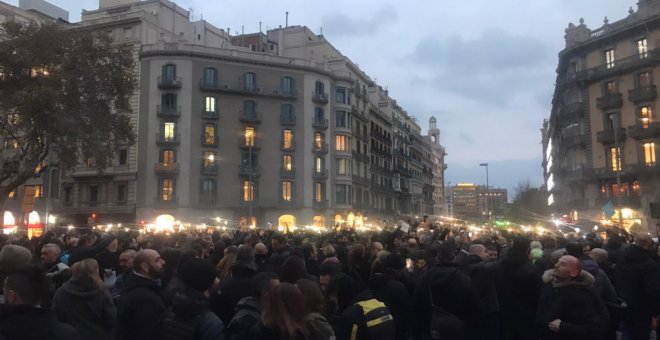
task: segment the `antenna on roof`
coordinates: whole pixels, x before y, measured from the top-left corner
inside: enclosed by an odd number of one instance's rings
[[[290,12],[286,11],[286,15],[285,28],[288,27],[288,19],[289,13]]]
[[[262,31],[262,23],[263,22],[259,21],[259,32],[261,35]]]

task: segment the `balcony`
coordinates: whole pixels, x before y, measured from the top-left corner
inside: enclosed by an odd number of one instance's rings
[[[154,197],[154,208],[161,209],[174,209],[178,207],[178,197],[172,197],[171,196],[169,200],[163,200],[163,196],[158,196]]]
[[[261,112],[257,111],[245,111],[241,110],[239,116],[239,120],[244,123],[254,124],[258,124],[261,123]]]
[[[366,177],[359,176],[355,175],[353,175],[352,178],[353,183],[363,185],[371,185],[370,180]]]
[[[587,135],[580,134],[576,134],[574,135],[568,135],[563,137],[562,142],[562,146],[569,147],[579,146],[583,146],[587,144],[588,143],[588,139]]]
[[[155,163],[154,168],[155,173],[160,174],[178,174],[179,172],[179,164],[177,163]]]
[[[284,140],[283,142],[282,140],[280,144],[281,146],[281,151],[291,152],[296,150],[296,142],[294,141],[288,141],[290,142],[285,144]]]
[[[639,140],[654,139],[660,137],[660,122],[654,122],[648,124],[646,128],[642,124],[638,124],[629,126],[628,131],[629,136],[634,139]]]
[[[169,118],[180,117],[181,113],[181,106],[168,106],[158,105],[157,108],[157,115],[158,117]]]
[[[654,65],[660,60],[660,49],[654,49],[649,51],[643,56],[637,54],[624,58],[615,61],[613,65],[604,64],[581,71],[567,75],[562,81],[563,83],[567,83],[587,81],[594,82],[618,75],[623,74],[630,73],[635,70]]]
[[[214,164],[206,166],[202,165],[201,170],[202,171],[200,171],[202,175],[217,175],[219,171],[219,168],[217,164]]]
[[[328,124],[328,119],[314,118],[314,120],[312,122],[312,127],[315,129],[323,130],[327,130],[328,128],[329,122]]]
[[[324,209],[328,208],[328,201],[327,199],[323,199],[318,201],[317,200],[313,200],[312,207],[315,209]]]
[[[328,104],[329,100],[328,98],[328,94],[324,92],[313,92],[312,95],[312,101],[315,103],[320,104],[324,104],[322,105]]]
[[[217,109],[215,110],[209,111],[205,109],[207,108],[202,108],[202,118],[207,119],[217,120],[219,117],[219,113]]]
[[[312,149],[313,153],[320,155],[323,155],[328,153],[328,143],[323,142],[319,144],[318,146],[316,142],[313,142],[313,146]]]
[[[180,143],[180,135],[178,134],[168,134],[156,133],[156,144],[162,146],[178,146]]]
[[[204,147],[218,147],[219,145],[219,137],[217,136],[212,137],[214,138],[205,138],[205,136],[202,136],[201,142],[201,146]]]
[[[281,112],[280,117],[280,122],[282,126],[294,126],[296,123],[296,118],[295,114],[282,114]]]
[[[326,169],[319,171],[314,171],[312,174],[312,178],[316,180],[326,180],[328,177],[328,170]]]
[[[181,77],[177,77],[171,78],[159,76],[158,79],[158,87],[161,89],[180,89],[182,85],[182,81]]]
[[[605,111],[615,109],[620,109],[623,104],[623,97],[621,93],[610,93],[598,98],[597,99],[596,106],[601,110]]]
[[[278,88],[280,89],[274,89],[265,92],[265,95],[269,96],[280,97],[286,99],[294,99],[298,97],[298,91],[294,89],[284,89]]]
[[[285,178],[295,178],[296,173],[295,169],[291,168],[288,169],[284,167],[280,167],[280,177]]]
[[[258,138],[253,138],[249,144],[248,141],[244,136],[240,136],[242,137],[239,137],[239,147],[242,149],[248,149],[259,150],[261,147],[261,139],[257,137]]]
[[[628,97],[629,101],[634,102],[632,103],[638,104],[642,102],[650,102],[654,101],[657,97],[657,92],[655,84],[650,86],[642,87],[633,89],[628,91]]]
[[[597,141],[602,144],[609,145],[615,144],[616,141],[620,145],[625,141],[626,137],[626,132],[625,128],[619,128],[617,132],[618,132],[618,136],[615,136],[615,130],[609,130],[601,131],[597,132]],[[614,140],[618,138],[618,141]]]
[[[632,195],[630,196],[621,196],[603,197],[599,198],[598,206],[601,206],[605,204],[610,200],[615,207],[617,206],[633,208],[641,208],[641,197],[636,195]]]
[[[581,102],[575,102],[568,104],[564,104],[562,114],[565,115],[572,115],[582,113],[584,112],[585,103]]]
[[[647,175],[656,176],[660,173],[660,163],[656,163],[628,165],[625,169],[627,174]]]
[[[261,167],[259,166],[253,166],[251,167],[247,165],[239,165],[239,175],[242,176],[247,177],[251,175],[253,177],[259,177],[261,174]]]

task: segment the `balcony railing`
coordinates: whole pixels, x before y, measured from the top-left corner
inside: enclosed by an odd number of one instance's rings
[[[204,175],[214,175],[218,174],[219,170],[218,164],[213,164],[206,166],[202,165],[201,170],[201,174]]]
[[[571,73],[559,80],[563,83],[567,83],[587,81],[597,81],[620,74],[655,64],[660,60],[660,48],[648,51],[645,55],[637,54],[624,58],[615,61],[613,65],[604,64],[582,71]]]
[[[205,108],[202,108],[202,118],[206,119],[210,119],[217,120],[219,117],[219,113],[217,108],[214,110],[212,110],[210,111]]]
[[[296,174],[296,173],[295,169],[292,168],[288,169],[284,167],[280,167],[280,177],[287,178],[294,178]]]
[[[280,117],[280,121],[281,125],[286,126],[292,126],[296,124],[296,118],[295,114],[282,114],[281,112]]]
[[[177,77],[171,78],[159,76],[158,79],[158,87],[162,89],[177,89],[181,88],[182,84],[182,79],[181,77]]]
[[[570,135],[564,136],[563,141],[563,146],[570,147],[583,145],[587,145],[588,139],[587,135],[580,134],[576,134],[574,135]]]
[[[579,113],[584,112],[585,103],[581,102],[573,102],[575,103],[564,104],[562,114],[569,115],[575,114]]]
[[[247,149],[252,148],[253,150],[257,150],[261,148],[261,139],[257,137],[253,138],[250,144],[248,141],[244,136],[240,136],[242,137],[239,137],[239,147],[243,149]]]
[[[257,124],[261,122],[261,112],[257,111],[245,111],[241,110],[239,116],[239,120],[244,123],[248,123]]]
[[[261,167],[259,166],[253,166],[251,167],[247,165],[239,165],[239,174],[240,176],[244,176],[246,177],[251,175],[253,177],[259,177],[261,174]]]
[[[312,125],[313,128],[323,130],[327,130],[328,128],[328,119],[326,119],[314,118]]]
[[[637,104],[641,102],[650,102],[654,101],[657,97],[657,91],[655,85],[650,85],[652,86],[641,87],[633,89],[628,91],[628,100],[634,103]]]
[[[281,146],[281,150],[284,151],[295,151],[296,147],[296,141],[290,141],[287,143],[286,143],[283,141],[282,140],[280,144]]]
[[[328,143],[323,142],[319,144],[318,146],[316,142],[311,143],[313,144],[312,151],[317,154],[327,154],[328,152]]]
[[[170,118],[175,117],[180,117],[181,113],[181,106],[169,106],[157,105],[157,116],[162,117]]]
[[[168,134],[156,133],[156,143],[157,145],[166,146],[172,146],[179,145],[180,143],[180,135],[178,134]]]
[[[621,93],[610,93],[604,95],[601,97],[597,98],[596,106],[600,109],[604,111],[614,109],[620,109],[623,104],[623,97]]]
[[[324,209],[328,208],[328,201],[327,199],[323,199],[318,201],[317,200],[313,200],[312,207],[315,209]]]
[[[154,168],[155,172],[159,174],[174,174],[179,173],[179,164],[177,163],[155,163]]]
[[[165,209],[169,209],[176,208],[178,205],[178,197],[175,196],[170,198],[169,200],[164,200],[161,194],[158,196],[154,197],[154,207],[156,208]]]
[[[638,124],[629,126],[628,131],[629,136],[637,140],[654,139],[660,137],[660,122],[651,122],[645,128],[642,124]]]
[[[617,132],[618,132],[618,136],[616,136],[615,130],[609,130],[601,131],[597,132],[597,142],[608,145],[614,144],[616,142],[620,144],[625,141],[626,137],[626,132],[625,128],[619,128]],[[614,139],[619,139],[617,140]]]
[[[312,174],[312,178],[318,180],[324,180],[328,178],[328,170],[326,169],[324,169],[320,171],[314,171]]]
[[[313,92],[312,95],[312,99],[314,103],[321,104],[326,104],[329,102],[328,95],[327,93],[323,92]]]
[[[286,99],[294,99],[298,97],[298,91],[295,89],[284,89],[280,87],[259,87],[246,84],[242,82],[237,82],[231,83],[215,81],[206,81],[203,79],[200,80],[200,89],[204,91],[218,92],[221,93],[243,95],[249,95],[267,97]]]

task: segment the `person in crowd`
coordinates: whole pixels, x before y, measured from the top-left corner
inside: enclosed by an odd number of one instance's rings
[[[335,340],[335,334],[333,329],[323,314],[325,309],[324,304],[324,298],[319,285],[315,282],[307,279],[301,279],[295,284],[301,292],[303,297],[304,313],[307,315],[304,320],[305,327],[310,336],[310,339],[319,340]]]
[[[232,269],[233,265],[236,260],[236,256],[237,248],[236,246],[230,246],[224,249],[224,256],[221,260],[216,267],[216,275],[219,280],[222,281],[229,279],[232,275]]]
[[[529,259],[530,251],[530,241],[525,237],[515,237],[511,247],[498,265],[496,284],[500,308],[502,336],[503,339],[518,340],[525,340],[534,339],[535,334],[534,323],[537,304],[542,286],[541,275]]]
[[[47,289],[46,278],[39,267],[31,265],[25,265],[10,272],[4,281],[5,303],[0,306],[0,338],[6,339],[39,340],[47,339],[54,340],[84,340],[72,326],[59,322],[52,310],[40,307],[43,295]]]
[[[280,283],[279,279],[276,274],[269,272],[261,272],[254,277],[253,282],[253,291],[251,295],[243,298],[236,304],[234,315],[226,328],[225,335],[225,340],[248,340],[251,328],[261,320],[261,308],[271,296],[272,289]]]
[[[605,331],[608,320],[608,315],[605,307],[597,293],[593,292],[594,277],[583,269],[579,259],[570,255],[565,255],[560,258],[554,269],[546,271],[542,277],[545,284],[540,298],[536,315],[536,327],[542,340],[555,339],[569,340],[576,339],[601,339]]]
[[[274,268],[268,261],[268,249],[264,243],[260,242],[256,244],[254,249],[255,253],[255,262],[258,268],[258,272],[274,272]]]
[[[120,253],[118,252],[119,246],[119,242],[117,238],[114,238],[99,254],[97,259],[99,266],[100,273],[104,279],[109,288],[113,287],[116,281],[116,277],[120,269],[119,262],[119,257]]]
[[[493,340],[500,339],[500,312],[498,296],[496,287],[497,269],[497,263],[488,261],[489,255],[485,246],[481,244],[474,244],[469,247],[470,255],[468,255],[465,265],[461,268],[471,279],[475,288],[480,307],[479,310],[480,315],[479,320],[480,338],[484,340]]]
[[[2,287],[2,283],[4,283],[6,277],[13,272],[22,267],[29,264],[32,258],[32,255],[28,249],[19,245],[7,244],[9,245],[4,245],[0,251],[0,287]],[[0,288],[0,304],[4,303],[4,291]]]
[[[61,249],[56,243],[48,243],[43,246],[41,250],[41,266],[45,273],[48,284],[48,293],[43,299],[42,303],[45,308],[50,308],[53,297],[55,293],[65,282],[71,278],[71,269],[65,264],[60,261]]]
[[[653,242],[649,234],[645,233],[637,233],[634,237],[634,243],[628,246],[623,252],[616,265],[615,276],[616,286],[619,296],[629,305],[620,326],[624,340],[647,340],[651,331],[651,318],[658,313],[660,305],[660,270],[657,263],[653,258],[651,251]]]
[[[166,310],[161,294],[158,279],[162,274],[165,263],[158,252],[152,249],[142,249],[136,255],[134,261],[134,274],[128,278],[119,298],[117,309],[117,325],[115,334],[117,340],[154,340],[158,338],[158,324],[161,314]]]
[[[397,280],[398,274],[404,267],[404,260],[397,255],[385,251],[381,251],[371,267],[372,274],[367,283],[368,288],[373,292],[373,296],[378,300],[383,302],[390,312],[394,319],[396,326],[396,339],[406,339],[410,328],[412,307],[410,296],[404,284]]]
[[[320,286],[326,298],[326,310],[325,314],[331,324],[335,325],[339,317],[346,308],[351,305],[353,300],[361,290],[359,283],[346,274],[341,271],[339,264],[325,263],[320,266],[320,275],[319,280]]]
[[[474,333],[477,329],[479,314],[477,297],[471,279],[462,272],[454,261],[455,246],[449,242],[444,242],[438,249],[436,265],[428,270],[427,275],[417,287],[413,297],[413,319],[415,323],[414,331],[417,339],[433,338],[438,332],[442,332],[443,336],[457,340],[464,339],[472,339]]]
[[[191,258],[184,261],[178,269],[179,276],[185,285],[185,289],[177,293],[174,297],[172,305],[163,315],[160,320],[159,335],[159,340],[184,340],[188,339],[211,340],[223,340],[224,323],[209,309],[208,291],[215,279],[215,268],[211,263],[199,258]]]
[[[301,247],[306,268],[308,273],[313,276],[318,277],[319,273],[319,265],[317,253],[317,249],[315,245],[311,243],[306,243]]]
[[[132,275],[133,271],[134,263],[134,259],[137,252],[133,249],[125,249],[119,256],[119,264],[121,273],[118,275],[114,285],[111,291],[111,295],[114,300],[119,297],[120,293],[124,286],[127,279]]]
[[[208,259],[213,266],[217,266],[224,256],[225,243],[221,240],[219,240],[214,243],[212,252]]]
[[[274,234],[271,239],[271,243],[272,251],[269,257],[268,263],[272,265],[277,273],[279,273],[280,268],[286,259],[292,253],[292,248],[287,244],[286,240],[286,236],[279,234]]]
[[[106,234],[99,240],[97,234],[90,234],[82,235],[77,243],[77,246],[71,249],[68,261],[68,265],[71,266],[75,263],[85,258],[93,258],[97,259],[103,250],[111,244],[116,238],[113,234]]]
[[[75,263],[71,269],[73,275],[55,294],[53,301],[53,308],[60,322],[66,323],[75,327],[84,339],[110,340],[116,321],[116,309],[103,281],[99,277],[97,260],[88,258]]]
[[[307,271],[304,260],[298,256],[292,255],[287,258],[283,263],[280,269],[280,281],[289,283],[294,284],[299,280],[304,279],[308,279],[315,280],[315,278],[307,273]]]
[[[360,243],[355,243],[351,248],[348,255],[348,270],[347,272],[355,281],[359,283],[361,288],[366,288],[366,284],[368,280],[369,276],[369,272],[370,268],[365,257],[365,247]]]
[[[258,269],[255,262],[254,251],[250,246],[242,245],[237,248],[235,256],[235,260],[231,269],[232,274],[230,278],[220,283],[218,290],[213,297],[211,301],[213,310],[225,324],[229,323],[234,313],[234,308],[237,302],[243,298],[251,295],[253,288],[252,283]]]
[[[281,283],[273,288],[269,299],[266,300],[261,312],[261,321],[254,326],[250,331],[250,338],[254,339],[275,340],[312,340],[304,324],[304,320],[306,316],[303,296],[301,292],[295,285],[287,283]]]

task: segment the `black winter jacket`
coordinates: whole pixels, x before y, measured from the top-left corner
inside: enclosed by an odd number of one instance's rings
[[[117,307],[117,325],[115,334],[117,340],[154,340],[158,338],[158,325],[161,314],[165,311],[165,306],[159,288],[158,283],[154,281],[136,274],[132,274],[127,280],[124,288],[121,293]]]
[[[615,268],[615,284],[619,297],[625,301],[628,305],[627,311],[625,316],[627,320],[633,320],[642,318],[649,319],[652,315],[657,314],[660,307],[660,270],[657,263],[653,259],[651,253],[636,245],[630,245],[623,252]]]
[[[58,322],[54,313],[50,310],[36,307],[20,306],[0,305],[0,337],[9,340],[41,340],[45,339],[54,340],[84,340],[73,327],[64,323]]]
[[[208,299],[205,295],[198,291],[190,289],[185,289],[174,296],[172,307],[165,312],[160,322],[160,340],[185,340],[189,339],[206,340],[220,340],[224,339],[223,333],[224,327],[222,321],[208,308]]]
[[[377,299],[386,305],[393,317],[396,325],[396,329],[397,339],[404,339],[406,333],[410,328],[412,306],[410,296],[404,284],[394,279],[394,273],[387,273],[383,274],[376,274],[369,279],[368,285]]]
[[[253,294],[253,279],[258,272],[245,268],[232,268],[232,277],[226,280],[221,282],[218,291],[211,298],[211,308],[225,324],[228,324],[234,315],[234,309],[239,300]]]

